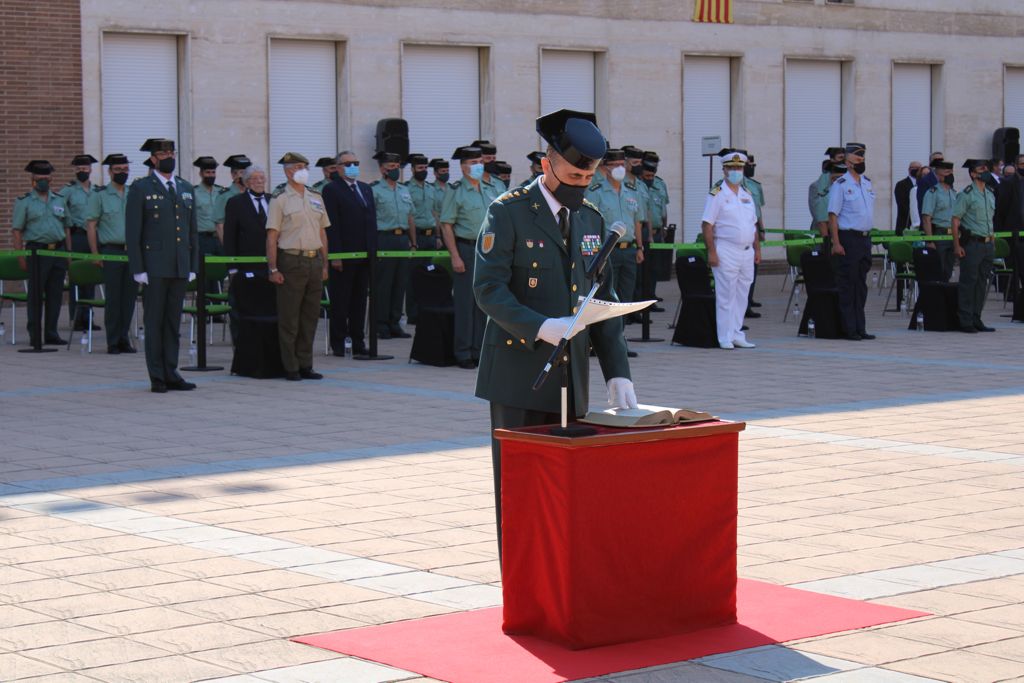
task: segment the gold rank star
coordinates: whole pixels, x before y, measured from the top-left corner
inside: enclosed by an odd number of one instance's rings
[[[539,204],[535,202],[531,206],[534,211],[538,210],[539,208]]]

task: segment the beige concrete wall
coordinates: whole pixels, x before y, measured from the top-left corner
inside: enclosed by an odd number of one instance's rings
[[[1024,63],[1024,41],[1007,39],[1024,33],[1024,4],[989,0],[929,0],[926,11],[916,11],[911,0],[857,0],[855,7],[835,7],[777,0],[735,0],[736,25],[699,25],[689,21],[693,3],[679,0],[573,0],[557,3],[523,0],[514,4],[464,0],[378,0],[373,7],[349,1],[259,0],[180,1],[154,0],[82,0],[85,149],[100,150],[100,33],[117,30],[173,32],[183,35],[184,70],[189,79],[180,146],[184,155],[247,153],[260,163],[267,163],[267,66],[269,37],[305,37],[344,42],[340,147],[353,147],[364,159],[370,157],[376,119],[400,115],[400,59],[402,42],[472,44],[489,47],[493,97],[482,125],[521,179],[527,170],[524,155],[538,144],[532,122],[539,112],[539,55],[542,47],[580,47],[606,52],[607,78],[601,125],[611,142],[659,150],[663,160],[661,172],[672,192],[670,220],[677,223],[681,212],[682,76],[686,54],[713,54],[739,57],[734,141],[756,152],[768,200],[765,218],[769,226],[781,226],[783,185],[783,77],[786,58],[830,58],[850,60],[849,135],[869,145],[868,172],[878,190],[877,223],[889,223],[892,179],[890,169],[891,71],[894,60],[942,63],[946,158],[988,155],[991,131],[1002,124],[1002,65]],[[806,176],[787,180],[805,188],[817,171],[809,168]]]

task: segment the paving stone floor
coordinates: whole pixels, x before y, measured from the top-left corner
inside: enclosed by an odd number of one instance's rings
[[[397,358],[382,363],[318,356],[324,382],[256,381],[218,372],[189,375],[200,387],[193,393],[149,394],[142,356],[108,356],[100,335],[94,353],[20,354],[8,343],[0,350],[0,681],[321,681],[356,683],[429,680],[407,672],[293,643],[287,638],[500,604],[485,403],[472,397],[474,372],[407,364],[408,340],[381,341],[381,351]],[[737,652],[598,679],[623,683],[788,681],[808,678],[831,683],[1024,680],[1024,326],[1011,324],[994,293],[985,315],[995,334],[909,332],[899,314],[880,315],[884,296],[870,295],[869,328],[879,339],[860,343],[798,338],[794,321],[783,324],[782,276],[765,276],[757,283],[764,317],[750,322],[757,350],[700,350],[660,344],[634,344],[633,374],[641,402],[706,409],[749,425],[741,437],[739,562],[741,576],[934,613],[914,621]],[[653,333],[665,338],[676,301],[673,285],[661,284],[667,312],[654,315]],[[230,352],[217,325],[209,362],[229,367]]]

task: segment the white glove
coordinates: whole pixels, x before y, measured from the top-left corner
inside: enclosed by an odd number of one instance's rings
[[[549,318],[544,321],[538,331],[537,338],[556,347],[570,328],[573,318],[571,317],[562,317],[560,318]],[[569,336],[570,338],[580,331],[578,330]]]
[[[133,278],[137,284],[149,285],[148,276],[146,272],[142,272],[134,275],[133,274]]]
[[[608,402],[614,408],[637,408],[638,405],[633,383],[628,379],[620,377],[615,377],[607,381],[608,397]]]
[[[188,277],[188,282],[193,282],[196,278],[196,274],[192,272],[189,272]]]

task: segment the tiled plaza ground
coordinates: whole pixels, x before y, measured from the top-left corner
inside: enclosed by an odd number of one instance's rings
[[[0,629],[0,680],[165,682],[206,680],[368,683],[426,678],[289,642],[289,637],[499,604],[501,594],[494,536],[486,405],[472,397],[473,372],[406,364],[408,341],[383,341],[380,349],[397,360],[371,363],[331,357],[317,359],[326,381],[293,383],[235,378],[224,372],[190,376],[201,387],[193,393],[149,394],[142,356],[80,355],[77,349],[42,355],[18,354],[9,344],[0,348]],[[781,276],[758,282],[764,317],[750,324],[757,350],[720,351],[638,344],[632,371],[642,402],[702,408],[749,424],[741,436],[739,561],[741,576],[932,612],[923,619],[602,678],[619,683],[783,681],[804,678],[837,683],[1024,680],[1024,326],[1009,323],[994,294],[986,317],[996,334],[908,333],[905,318],[880,315],[883,296],[869,298],[869,328],[879,339],[857,343],[796,338],[795,322],[782,323]],[[668,313],[656,314],[655,334],[666,336],[676,288],[663,283]],[[221,343],[211,349],[211,363],[230,365],[229,348]]]

